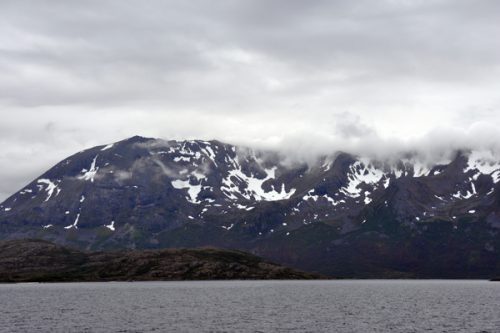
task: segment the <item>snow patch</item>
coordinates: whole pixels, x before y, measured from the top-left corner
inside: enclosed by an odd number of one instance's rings
[[[94,183],[94,179],[99,167],[96,167],[96,163],[98,156],[97,154],[91,163],[90,170],[87,171],[86,169],[82,170],[83,175],[77,178],[87,181],[89,180]]]
[[[417,160],[413,161],[413,169],[414,171],[413,176],[416,177],[421,177],[429,175],[430,171],[429,167],[421,162]]]
[[[236,194],[238,194],[248,200],[265,201],[276,201],[288,199],[294,194],[296,190],[292,188],[289,192],[286,192],[285,185],[283,182],[279,193],[273,186],[271,191],[267,192],[263,190],[262,185],[267,181],[275,178],[275,173],[277,166],[270,169],[265,169],[266,177],[262,179],[256,178],[252,176],[248,176],[242,172],[241,167],[240,168],[231,170],[226,178],[222,180],[223,186],[221,186],[221,190],[230,199],[235,200],[238,198]],[[243,183],[247,187],[241,192],[239,188]]]
[[[496,183],[500,182],[500,170],[493,172],[491,175],[492,178],[494,183],[496,184]]]
[[[198,181],[208,178],[205,175],[195,170],[191,173]]]
[[[177,189],[187,189],[188,193],[189,196],[188,201],[195,204],[199,204],[200,202],[197,198],[198,195],[201,191],[201,184],[197,185],[191,185],[189,180],[175,180],[171,182],[172,186]]]
[[[367,159],[361,159],[350,166],[348,176],[348,184],[340,189],[340,192],[352,198],[360,197],[362,190],[357,187],[363,183],[369,185],[374,185],[378,184],[384,175],[383,171],[375,168]]]
[[[452,195],[454,198],[461,199],[468,199],[477,194],[476,188],[473,182],[471,182],[471,190],[467,190],[466,194],[464,196],[460,190]]]
[[[234,224],[229,225],[231,226],[221,226],[222,228],[228,231],[232,229],[234,226]]]
[[[215,158],[216,156],[214,152],[210,146],[207,146],[203,149],[202,149],[205,153],[212,161],[217,168],[217,162],[216,164]]]
[[[500,179],[500,162],[498,162],[494,156],[491,151],[472,151],[468,157],[467,167],[463,170],[466,172],[473,170],[477,170],[480,174],[489,175],[492,177],[494,182],[497,183]]]
[[[323,164],[322,167],[325,173],[326,172],[330,170],[333,163],[334,162],[330,160],[326,160]]]
[[[179,161],[190,162],[191,160],[191,158],[190,157],[180,156],[181,157],[176,157],[174,158],[174,162],[181,162]]]
[[[110,144],[109,144],[102,148],[101,151],[105,151],[113,147],[114,145],[114,143]]]
[[[302,199],[305,201],[307,201],[311,199],[315,202],[317,202],[320,198],[324,198],[326,200],[334,206],[336,206],[341,203],[346,201],[342,200],[337,201],[325,194],[321,196],[312,194],[316,191],[313,189],[312,189],[305,195],[304,195]]]
[[[55,190],[56,190],[57,194],[55,195],[59,194],[60,190],[61,189],[58,189],[56,184],[49,179],[39,179],[38,178],[37,183],[48,185],[47,186],[45,190],[47,193],[47,197],[45,200],[45,202],[49,200],[52,196]]]
[[[74,222],[74,223],[63,228],[66,229],[68,229],[66,230],[73,228],[78,229],[77,225],[78,225],[79,220],[80,216],[80,213],[78,213]]]
[[[107,225],[104,225],[105,227],[112,231],[115,231],[115,225],[114,227],[115,221],[111,221],[111,224]]]

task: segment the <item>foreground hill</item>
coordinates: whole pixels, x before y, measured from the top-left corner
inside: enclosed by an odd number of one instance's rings
[[[293,267],[342,277],[396,277],[483,278],[500,275],[500,162],[489,152],[463,151],[438,163],[426,163],[410,153],[393,160],[378,160],[336,152],[308,163],[291,163],[288,157],[272,152],[258,151],[214,141],[168,141],[137,137],[111,144],[95,147],[68,157],[0,204],[0,239],[41,238],[83,250],[144,249],[210,246],[243,250]]]
[[[89,253],[70,249],[45,241],[35,240],[16,240],[0,242],[0,282],[28,282],[117,281],[190,280],[262,279],[313,279],[322,277],[317,274],[311,274],[295,270],[265,261],[260,258],[243,252],[214,249],[184,249],[102,252]]]

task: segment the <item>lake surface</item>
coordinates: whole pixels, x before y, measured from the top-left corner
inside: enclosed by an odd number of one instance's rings
[[[481,281],[394,281],[363,280],[359,281],[274,281],[174,282],[30,284],[0,285],[0,332],[500,332],[500,283]]]

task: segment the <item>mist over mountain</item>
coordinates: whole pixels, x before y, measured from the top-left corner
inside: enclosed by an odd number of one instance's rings
[[[297,0],[281,1],[221,1],[216,4],[198,0],[193,4],[152,0],[149,6],[139,6],[132,0],[78,4],[5,1],[0,4],[0,20],[6,25],[1,31],[0,80],[0,200],[5,199],[39,174],[75,151],[136,135],[179,140],[193,139],[216,140],[242,146],[283,151],[287,158],[313,160],[319,155],[340,151],[347,153],[383,157],[415,151],[432,161],[451,157],[457,149],[487,149],[498,151],[500,117],[499,82],[500,46],[495,37],[500,34],[498,2],[486,0],[479,4],[464,0],[418,1],[322,1],[310,5]],[[280,20],[270,14],[280,12]]]
[[[226,133],[231,126],[221,119],[211,122],[211,136],[207,135],[208,139],[217,138],[221,141],[262,151],[274,151],[282,156],[283,164],[305,163],[313,164],[322,156],[341,152],[394,163],[403,158],[411,157],[417,159],[422,163],[430,165],[450,162],[458,151],[467,151],[471,150],[482,151],[496,159],[500,158],[500,135],[493,124],[475,124],[467,130],[456,128],[440,128],[416,138],[410,136],[406,139],[394,137],[385,138],[373,128],[363,123],[361,119],[345,114],[339,121],[343,125],[333,125],[315,130],[308,128],[302,131],[297,127],[284,127],[274,135],[264,133],[254,136],[239,127],[240,133],[238,137]],[[102,142],[96,138],[88,139],[88,133],[84,135],[56,130],[60,125],[49,126],[34,137],[48,135],[45,139],[37,140],[34,145],[28,144],[29,137],[21,136],[17,139],[4,139],[3,149],[0,153],[0,162],[3,171],[1,175],[0,200],[5,199],[43,171],[74,152]],[[168,126],[159,121],[152,133],[159,133],[172,131]],[[36,123],[32,129],[28,123],[28,132],[36,133]],[[195,137],[196,130],[192,129],[187,137]],[[109,139],[113,140],[117,135],[108,133]],[[182,141],[186,136],[178,135]],[[133,133],[133,127],[126,131]]]
[[[214,141],[195,140],[169,141],[136,136],[122,141],[85,150],[66,158],[0,204],[0,239],[39,238],[87,250],[134,249],[211,246],[249,251],[281,263],[308,270],[345,277],[483,277],[497,275],[500,244],[497,237],[500,227],[500,160],[489,150],[458,150],[447,160],[428,163],[412,152],[390,159],[379,159],[339,152],[319,156],[313,161],[292,161],[282,152],[260,150]]]

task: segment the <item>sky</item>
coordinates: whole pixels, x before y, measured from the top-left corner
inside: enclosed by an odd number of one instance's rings
[[[98,0],[94,1],[58,0],[44,1],[2,0],[0,9],[0,202],[62,159],[80,150],[137,135],[167,139],[217,139],[230,143],[283,150],[296,155],[339,151],[385,154],[406,149],[436,152],[464,147],[485,147],[498,150],[500,115],[500,1],[492,0],[324,0],[202,0],[180,1]]]

